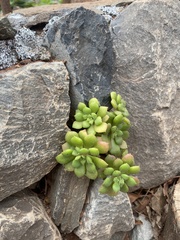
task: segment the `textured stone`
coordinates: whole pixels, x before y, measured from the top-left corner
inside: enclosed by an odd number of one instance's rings
[[[66,6],[65,8],[61,9],[54,10],[50,12],[46,13],[47,12],[40,12],[37,14],[31,16],[27,18],[27,22],[26,27],[31,27],[31,28],[42,24],[46,25],[52,17],[56,16],[63,17],[61,16],[65,15],[71,11],[72,11],[71,7],[69,10]]]
[[[106,239],[107,240],[111,239],[112,235],[117,232],[124,231],[128,231],[133,228],[135,223],[132,211],[130,202],[128,196],[124,193],[120,193],[115,197],[111,197],[107,195],[100,194],[98,191],[102,180],[98,180],[93,183],[92,187],[88,196],[88,202],[85,207],[83,213],[80,226],[74,231],[76,235],[80,237],[80,239],[87,240],[102,240]]]
[[[68,14],[79,6],[82,5],[98,13],[100,18],[100,14],[103,14],[108,22],[123,9],[127,5],[134,1],[124,0],[125,1],[117,0],[109,0],[107,1],[99,1],[91,3],[71,4],[65,4],[49,5],[48,8],[46,6],[36,7],[25,9],[19,9],[8,15],[7,18],[14,29],[18,31],[15,42],[2,42],[0,50],[0,69],[4,69],[11,66],[15,64],[20,60],[30,59],[34,61],[35,60],[47,60],[51,58],[49,52],[44,49],[41,44],[43,34],[42,33],[43,29],[48,22],[53,16],[57,16],[61,17]],[[104,52],[108,52],[112,55],[110,52],[112,48],[108,30],[108,36],[101,36],[103,31],[102,25],[95,28],[93,23],[102,22],[102,18],[98,19],[96,14],[96,20],[89,19],[89,23],[86,22],[84,25],[92,28],[90,35],[86,40],[88,42],[83,41],[86,46],[89,45],[90,47],[89,53],[91,53],[91,59],[96,58],[100,56],[100,52],[103,54],[102,46],[100,51],[97,41],[100,40],[100,44],[105,44],[104,48]],[[101,93],[102,86],[97,84],[99,78],[106,78],[102,73],[104,70],[109,68],[110,77],[107,77],[107,80],[109,82],[111,78],[111,71],[112,65],[110,65],[111,60],[107,60],[107,55],[104,58],[104,67],[102,67],[103,63],[101,64],[100,69],[102,68],[101,74],[97,78],[97,82],[95,76],[95,86],[100,87],[100,91],[101,95],[99,94],[100,97],[105,104],[108,102],[106,97],[109,93],[109,86],[107,86],[107,90],[103,88],[105,90],[105,94]],[[84,93],[76,97],[78,98],[74,106],[76,107],[78,101],[84,99]],[[96,66],[92,66],[93,62],[91,60],[91,72],[93,67],[94,71]],[[78,45],[76,41],[72,39],[72,44]],[[94,51],[94,47],[98,49],[98,54]],[[82,65],[84,67],[80,61],[78,64],[78,68]],[[104,28],[106,32],[108,23]],[[79,45],[79,49],[82,40],[82,36]],[[92,35],[93,42],[89,37]],[[108,56],[109,59],[113,58],[113,56]],[[72,59],[74,62],[75,65],[76,59]],[[88,95],[85,99],[86,100],[90,97]],[[88,94],[92,96],[94,92]],[[93,19],[93,15],[89,17]],[[106,39],[105,42],[101,40]],[[98,29],[102,29],[99,32]],[[97,90],[96,88],[96,96],[97,94]],[[107,47],[108,51],[105,50]],[[82,77],[83,82],[84,77]],[[113,65],[113,59],[112,62]]]
[[[60,18],[56,18],[53,23],[46,27],[46,34],[44,44],[50,51],[55,59],[59,59],[66,62],[66,66],[70,75],[71,84],[70,85],[70,92],[72,103],[72,115],[73,115],[79,101],[83,101],[87,102],[91,97],[97,97],[103,104],[107,104],[109,99],[110,85],[113,72],[114,58],[111,39],[108,24],[103,16],[99,15],[92,11],[91,11],[82,7],[72,11],[68,14]]]
[[[13,65],[17,63],[18,61],[16,52],[14,48],[14,40],[8,40],[4,41],[0,41],[0,70],[4,69]]]
[[[24,27],[19,29],[13,40],[4,41],[0,41],[0,69],[4,69],[13,65],[17,63],[18,61],[23,60],[30,59],[33,61],[37,60],[41,60],[45,61],[50,60],[51,56],[48,50],[44,47],[42,45],[43,38],[40,36],[36,35],[35,31],[31,31],[30,29]]]
[[[52,172],[53,180],[51,184],[50,201],[51,214],[54,221],[58,227],[60,224],[61,231],[65,233],[69,233],[73,231],[79,224],[80,215],[82,211],[86,197],[87,189],[89,185],[89,179],[85,177],[77,178],[74,173],[65,171],[63,166],[59,166]]]
[[[14,45],[16,53],[17,53],[18,59],[22,60],[26,59],[37,60],[49,60],[50,58],[50,54],[42,45],[42,38],[41,36],[37,36],[34,31],[28,30],[30,29],[23,27],[25,28],[20,29],[16,35],[15,38]]]
[[[2,40],[13,39],[16,33],[16,30],[12,28],[12,27],[8,19],[7,18],[3,18],[1,19],[0,20],[0,40]]]
[[[145,188],[150,188],[159,185],[168,179],[176,175],[180,170],[180,77],[179,79],[180,71],[180,13],[180,2],[176,0],[165,1],[165,0],[143,0],[136,1],[129,6],[115,19],[111,23],[112,34],[116,56],[116,71],[111,88],[122,94],[123,98],[127,101],[127,106],[130,113],[132,125],[129,142],[130,150],[135,157],[136,161],[141,167],[141,171],[139,175],[141,185]]]
[[[21,29],[22,27],[26,26],[27,22],[28,22],[28,18],[23,15],[23,14],[16,13],[12,13],[7,16],[7,17],[9,21],[10,22],[12,27],[17,30]]]
[[[24,15],[19,13],[13,13],[8,15],[7,17],[11,25],[14,29],[19,30],[23,27],[30,28],[35,28],[39,26],[40,29],[42,26],[42,31],[45,24],[46,25],[53,16],[60,16],[60,17],[64,15],[70,11],[72,11],[71,8],[69,10],[66,6],[66,8],[58,9],[59,8],[50,10],[52,11],[46,12],[40,11],[36,14],[34,14],[31,16]],[[36,9],[36,7],[33,7],[33,9]],[[49,4],[48,9],[50,6]]]
[[[9,71],[5,73],[0,74],[0,157],[0,200],[22,189],[39,180],[51,170],[56,164],[54,157],[60,150],[60,146],[64,141],[64,137],[66,130],[66,123],[68,119],[70,102],[68,93],[69,87],[68,74],[63,62],[54,62],[50,63],[36,62],[18,69]]]
[[[58,240],[62,240],[60,233],[47,214],[41,202],[36,195],[29,190],[25,190],[15,194],[0,202],[0,239],[3,240]]]
[[[133,229],[132,236],[132,240],[152,240],[153,238],[153,233],[151,224],[146,218],[143,214],[141,215],[136,219],[141,220],[142,224],[138,225]]]

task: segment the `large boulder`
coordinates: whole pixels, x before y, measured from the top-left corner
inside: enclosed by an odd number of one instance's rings
[[[3,240],[26,240],[24,239],[31,240],[62,240],[61,236],[58,230],[46,212],[41,202],[37,196],[32,192],[28,189],[17,193],[0,202],[0,239]]]
[[[84,240],[107,240],[111,239],[112,235],[117,232],[124,231],[130,231],[134,227],[135,223],[134,217],[132,211],[131,204],[128,197],[126,193],[119,193],[116,197],[111,197],[107,195],[99,194],[98,190],[102,181],[97,179],[93,184],[87,197],[88,200],[84,208],[82,216],[79,227],[74,231],[77,236]]]
[[[129,6],[116,18],[111,23],[111,27],[114,46],[116,54],[116,72],[113,79],[112,88],[121,94],[126,101],[130,113],[132,125],[129,142],[130,150],[135,156],[137,164],[141,165],[141,171],[139,175],[141,181],[141,185],[145,188],[149,188],[157,186],[178,173],[180,170],[180,82],[180,70],[179,66],[180,62],[180,37],[179,33],[180,19],[180,2],[177,0],[143,0],[136,1]]]
[[[111,81],[113,73],[114,57],[111,38],[108,24],[104,17],[90,10],[81,7],[74,10],[62,17],[56,17],[51,19],[50,23],[46,27],[46,34],[44,40],[44,44],[49,50],[54,58],[65,62],[70,76],[70,90],[72,116],[79,101],[83,101],[87,102],[91,97],[96,97],[104,104],[108,104],[109,100],[109,94],[111,85]]]
[[[55,156],[60,151],[61,145],[64,141],[64,136],[67,128],[66,125],[69,115],[69,109],[70,101],[68,93],[69,88],[68,74],[63,62],[53,62],[49,63],[37,62],[23,67],[0,74],[0,162],[0,200],[26,187],[39,180],[45,175],[50,172],[52,168],[56,165]]]
[[[86,199],[86,194],[89,184],[89,180],[87,177],[77,178],[73,172],[68,172],[64,170],[63,166],[58,166],[51,172],[52,178],[51,185],[51,189],[49,197],[50,201],[51,216],[57,226],[61,225],[60,226],[62,233],[68,233],[72,232],[75,228],[79,226],[79,222],[84,204]]]

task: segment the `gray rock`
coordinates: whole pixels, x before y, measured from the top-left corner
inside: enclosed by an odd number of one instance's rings
[[[65,61],[70,75],[71,84],[70,85],[70,92],[72,104],[72,115],[73,115],[79,101],[83,101],[87,102],[91,97],[98,97],[101,103],[108,105],[111,80],[113,72],[114,56],[108,24],[103,16],[99,15],[94,12],[81,7],[58,19],[46,29],[46,33],[44,41],[44,45],[49,49],[55,59],[59,59]]]
[[[107,240],[111,239],[112,235],[117,232],[124,231],[128,231],[133,228],[135,223],[132,211],[130,202],[128,196],[124,193],[119,193],[116,197],[111,197],[107,195],[99,194],[98,190],[102,181],[98,180],[93,183],[92,187],[88,196],[88,202],[84,209],[82,217],[80,226],[74,231],[77,236],[84,240]]]
[[[0,40],[4,40],[13,39],[16,33],[16,32],[15,28],[14,30],[10,23],[8,19],[7,18],[4,18],[0,19]]]
[[[7,68],[17,63],[18,62],[17,55],[17,54],[14,48],[14,40],[8,40],[4,41],[0,41],[0,70]]]
[[[18,59],[21,60],[27,59],[36,60],[49,60],[51,56],[50,55],[49,51],[45,49],[42,45],[42,37],[37,35],[36,35],[35,31],[31,31],[30,29],[23,27],[25,28],[20,29],[16,35],[15,38],[14,44],[15,50],[18,56]]]
[[[123,98],[127,101],[127,106],[130,113],[132,125],[129,142],[130,150],[134,155],[137,163],[142,167],[139,176],[141,184],[144,188],[151,188],[159,185],[168,179],[176,175],[180,170],[180,109],[180,70],[179,66],[180,62],[180,13],[180,2],[177,0],[164,1],[166,0],[148,0],[136,1],[129,6],[115,19],[111,23],[112,34],[116,56],[116,71],[111,88],[122,94]]]
[[[30,59],[33,61],[37,60],[41,60],[46,61],[51,59],[51,56],[49,52],[46,48],[42,46],[43,37],[38,35],[36,35],[36,32],[24,27],[17,31],[17,32],[13,40],[4,41],[0,41],[0,69],[4,69],[13,65],[22,60]]]
[[[61,9],[56,9],[58,10],[52,9],[52,10],[47,12],[45,11],[39,12],[29,16],[30,15],[25,15],[15,12],[7,16],[8,19],[14,29],[19,30],[23,27],[29,28],[33,28],[39,26],[40,29],[42,26],[42,31],[45,24],[46,25],[50,20],[53,16],[60,16],[60,17],[72,11],[72,9],[64,8]]]
[[[153,237],[153,232],[151,224],[142,213],[137,219],[141,221],[142,223],[143,224],[138,225],[133,229],[132,236],[132,240],[151,240],[155,239]]]
[[[27,22],[25,26],[31,28],[39,25],[44,24],[46,25],[54,16],[58,16],[61,17],[67,14],[72,11],[72,9],[64,8],[62,9],[54,10],[47,12],[41,12],[37,14],[30,16],[27,18]]]
[[[50,63],[37,62],[18,69],[9,71],[0,75],[0,163],[0,200],[22,189],[39,180],[51,170],[56,164],[54,156],[59,153],[61,144],[64,142],[64,136],[66,132],[66,123],[68,119],[70,102],[68,93],[69,87],[68,74],[63,62],[48,62]]]
[[[51,215],[54,221],[57,226],[61,225],[60,227],[62,232],[67,233],[72,232],[75,228],[79,226],[79,221],[82,210],[85,202],[87,189],[89,185],[89,179],[85,177],[77,178],[74,173],[65,171],[63,166],[59,166],[52,172],[53,180],[51,184],[50,201]]]
[[[36,195],[29,190],[24,190],[13,195],[3,200],[0,204],[0,239],[3,240],[58,240],[62,240],[60,233],[47,214],[41,202]]]
[[[120,12],[124,9],[123,7],[111,6],[98,6],[97,9],[103,12],[101,13],[104,15],[108,15],[114,17],[120,14]]]
[[[10,22],[12,27],[17,30],[19,30],[23,27],[26,26],[27,22],[28,22],[28,18],[25,16],[21,14],[17,13],[11,13],[13,14],[9,14],[7,17],[9,21]]]

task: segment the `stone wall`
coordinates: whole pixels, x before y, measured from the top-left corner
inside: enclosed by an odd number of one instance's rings
[[[135,220],[137,216],[133,214],[131,203],[127,193],[121,193],[114,197],[99,194],[97,189],[101,181],[90,182],[88,178],[78,178],[70,172],[66,172],[61,165],[56,166],[55,156],[60,153],[65,134],[71,125],[76,107],[79,101],[87,102],[91,97],[96,97],[104,105],[109,106],[109,93],[113,90],[121,94],[126,101],[132,125],[128,142],[130,150],[135,157],[135,162],[142,167],[139,176],[141,189],[150,189],[160,186],[170,179],[175,177],[180,171],[180,82],[179,78],[180,50],[180,36],[179,32],[180,18],[180,4],[178,0],[160,1],[151,0],[97,2],[92,4],[70,4],[36,13],[23,15],[21,11],[9,15],[1,19],[0,42],[0,169],[0,239],[4,240],[43,239],[68,239],[69,234],[74,234],[74,239],[91,240],[122,240],[131,235],[131,239],[152,239],[152,225],[142,216],[138,216],[142,224],[141,228],[135,227]],[[175,212],[178,192],[176,187],[175,203],[171,208],[169,216],[162,235],[165,240],[168,229],[168,223],[173,216],[177,223],[172,235],[176,237],[179,230],[179,221]],[[128,233],[133,229],[132,234]]]

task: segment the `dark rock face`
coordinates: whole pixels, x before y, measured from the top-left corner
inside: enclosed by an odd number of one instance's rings
[[[135,156],[136,161],[141,167],[141,171],[139,175],[143,188],[150,188],[161,184],[170,178],[176,175],[180,170],[180,82],[179,78],[180,72],[179,63],[180,65],[180,31],[179,27],[180,23],[180,2],[176,0],[167,1],[163,0],[158,1],[150,0],[149,1],[141,0],[133,3],[122,12],[111,24],[112,34],[116,56],[116,66],[117,70],[112,84],[112,88],[122,94],[127,103],[131,118],[132,125],[129,142],[130,146],[130,150]]]
[[[4,40],[13,39],[16,33],[16,30],[12,28],[12,27],[8,19],[7,18],[3,18],[1,19],[0,20],[0,40]]]
[[[66,125],[69,115],[69,108],[70,102],[68,93],[69,87],[68,74],[63,62],[57,62],[47,63],[37,62],[26,66],[0,75],[0,140],[0,200],[22,189],[39,180],[51,170],[56,164],[54,156],[60,152],[61,145],[64,141],[64,137],[66,130]]]
[[[0,239],[3,240],[7,239],[10,240],[21,240],[25,239],[30,240],[62,240],[60,233],[47,214],[40,200],[35,194],[28,190],[24,190],[13,195],[4,200],[0,204]]]
[[[94,12],[81,7],[60,18],[56,17],[47,27],[44,45],[49,49],[55,59],[64,60],[70,75],[71,84],[70,87],[70,92],[72,104],[72,112],[80,101],[84,101],[86,102],[92,97],[98,97],[101,103],[108,104],[109,94],[111,86],[110,87],[113,71],[114,59],[114,55],[112,47],[112,43],[108,25],[104,17],[99,15]]]
[[[86,197],[86,193],[89,185],[89,179],[85,177],[81,178],[77,178],[74,173],[65,171],[62,166],[58,166],[52,173],[53,179],[51,186],[50,198],[50,202],[51,214],[54,221],[57,226],[61,225],[60,226],[62,232],[67,233],[72,232],[75,228],[79,226],[79,222],[81,213],[85,202]]]

